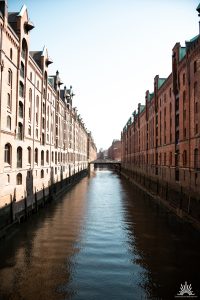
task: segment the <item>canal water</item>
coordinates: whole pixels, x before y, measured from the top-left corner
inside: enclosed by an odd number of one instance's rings
[[[181,285],[191,284],[192,293],[200,298],[200,234],[192,228],[176,218],[120,176],[108,170],[97,170],[93,176],[83,179],[59,200],[50,204],[36,215],[32,216],[29,221],[20,225],[5,239],[0,241],[0,299],[7,300],[55,300],[59,299],[88,300],[106,300],[175,299],[179,292]]]

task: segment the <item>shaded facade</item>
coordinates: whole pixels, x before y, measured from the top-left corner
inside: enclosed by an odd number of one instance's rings
[[[172,71],[167,78],[161,78],[157,75],[154,79],[154,90],[151,92],[147,90],[145,97],[144,105],[138,103],[138,110],[134,111],[124,128],[121,134],[122,146],[122,168],[138,174],[138,176],[145,176],[152,179],[152,183],[158,180],[162,182],[174,184],[177,188],[183,187],[187,193],[192,193],[198,197],[200,190],[200,85],[200,36],[199,34],[182,46],[177,42],[172,50]]]
[[[17,203],[26,198],[26,205],[32,205],[36,192],[39,198],[48,194],[52,184],[63,181],[73,175],[87,169],[88,163],[95,155],[96,147],[92,138],[73,105],[73,93],[72,88],[62,88],[63,84],[58,70],[54,76],[49,75],[48,67],[52,62],[45,47],[40,51],[30,51],[30,32],[34,27],[28,17],[28,13],[25,5],[18,13],[8,13],[7,1],[0,1],[0,65],[1,69],[0,78],[0,197],[0,209],[13,202]]]

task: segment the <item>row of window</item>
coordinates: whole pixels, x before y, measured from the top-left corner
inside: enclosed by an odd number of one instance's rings
[[[62,162],[69,161],[73,161],[75,157],[75,154],[73,153],[69,153],[63,154],[65,153],[59,153],[55,152],[55,164]],[[11,165],[12,161],[12,148],[10,144],[8,142],[5,146],[4,151],[4,162],[8,164],[9,165]],[[17,150],[17,168],[22,168],[22,162],[23,152],[22,147],[18,147]],[[30,146],[27,148],[28,152],[28,163],[31,164],[32,151]],[[34,157],[34,162],[38,164],[38,154],[39,156],[38,150],[39,149],[35,148]],[[43,149],[41,152],[41,165],[44,165],[45,163],[45,153]],[[49,161],[49,150],[47,150],[46,153],[46,162],[48,165]],[[51,157],[52,162],[54,162],[54,153],[52,150]],[[79,160],[83,158],[84,159],[85,157],[81,155],[76,155]]]
[[[145,155],[137,155],[133,157],[133,161],[136,165],[141,163],[141,164],[145,163],[144,164],[149,162],[149,158],[152,164],[154,164],[154,156],[153,154],[151,155],[147,155],[146,158],[146,162],[145,159]],[[193,165],[194,169],[199,169],[200,167],[200,163],[199,152],[197,148],[195,148],[193,153],[193,157],[191,162]],[[162,153],[157,153],[155,159],[155,164],[158,165],[158,164],[166,166],[167,164],[167,153],[164,153],[162,156]],[[188,155],[186,150],[184,150],[182,154],[182,166],[185,167],[187,166],[188,162]],[[179,166],[180,160],[180,155],[179,151],[176,151],[175,156],[175,165],[178,166]],[[172,152],[169,152],[169,166],[172,166]]]

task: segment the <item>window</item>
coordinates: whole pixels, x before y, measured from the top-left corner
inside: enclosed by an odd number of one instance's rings
[[[45,129],[45,118],[43,116],[42,121],[42,128]]]
[[[172,166],[172,152],[170,152],[169,155],[169,165]]]
[[[198,150],[196,147],[194,150],[194,167],[195,169],[199,168],[199,158],[198,155],[199,157]]]
[[[18,185],[22,185],[22,174],[20,173],[18,173],[16,179],[16,184]]]
[[[22,140],[23,132],[23,126],[21,122],[19,122],[18,125],[18,139],[21,140]]]
[[[7,116],[7,129],[11,130],[11,117],[9,116]]]
[[[183,152],[183,166],[186,166],[187,164],[187,152],[185,149]]]
[[[25,63],[21,62],[20,75],[23,79],[25,76],[25,71],[24,64]]]
[[[32,89],[29,89],[29,120],[31,120],[31,118],[32,112],[31,114],[32,108]]]
[[[27,148],[28,152],[28,164],[31,164],[31,148],[29,147]]]
[[[13,51],[11,47],[10,49],[10,57],[11,61],[13,57]]]
[[[41,141],[42,145],[45,145],[45,135],[46,134],[42,133],[42,140]]]
[[[36,113],[36,125],[38,125],[38,113]]]
[[[29,124],[28,129],[28,135],[31,136],[31,126]]]
[[[195,113],[198,113],[198,102],[195,102]]]
[[[41,173],[41,178],[44,178],[44,170],[42,168]]]
[[[46,162],[49,163],[49,151],[47,149],[46,154]]]
[[[7,107],[10,108],[11,108],[11,96],[9,92],[7,95]]]
[[[197,82],[195,82],[194,85],[194,102],[196,100],[197,96]]]
[[[4,162],[10,165],[11,165],[11,153],[12,149],[10,144],[8,142],[5,146],[4,151]]]
[[[197,69],[197,61],[194,61],[194,73],[196,73]]]
[[[32,72],[30,72],[30,81],[32,81]]]
[[[52,150],[52,162],[54,162],[54,152]]]
[[[20,80],[19,89],[19,95],[22,97],[24,97],[24,86],[22,82]]]
[[[22,44],[22,53],[21,54],[23,59],[26,59],[27,49],[27,44],[25,39],[23,39]]]
[[[36,147],[35,152],[35,163],[39,164],[38,163],[38,149]]]
[[[198,134],[198,123],[196,123],[195,126],[195,134]]]
[[[36,138],[38,138],[38,129],[36,129]]]
[[[164,165],[166,165],[166,153],[164,153]]]
[[[7,183],[10,183],[10,176],[11,175],[7,174]]]
[[[8,71],[8,84],[11,85],[12,85],[12,72],[10,68]]]
[[[23,104],[20,100],[19,105],[19,117],[23,118]]]
[[[55,164],[57,164],[57,152],[55,152]]]
[[[41,154],[41,165],[44,165],[44,151],[42,149]]]
[[[22,168],[22,149],[23,148],[19,147],[17,149],[17,168]]]

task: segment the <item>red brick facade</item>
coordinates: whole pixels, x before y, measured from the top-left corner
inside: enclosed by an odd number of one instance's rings
[[[162,180],[168,182],[174,182],[195,192],[200,192],[200,88],[200,35],[185,43],[185,47],[181,47],[179,43],[175,45],[172,51],[172,73],[166,78],[161,78],[157,75],[154,79],[154,91],[151,93],[147,90],[145,100],[145,105],[139,104],[137,112],[135,111],[132,116],[128,121],[121,134],[122,144],[122,168],[137,171]]]
[[[108,158],[113,160],[120,161],[121,161],[121,141],[117,140],[113,140],[112,145],[109,147],[108,152]]]

